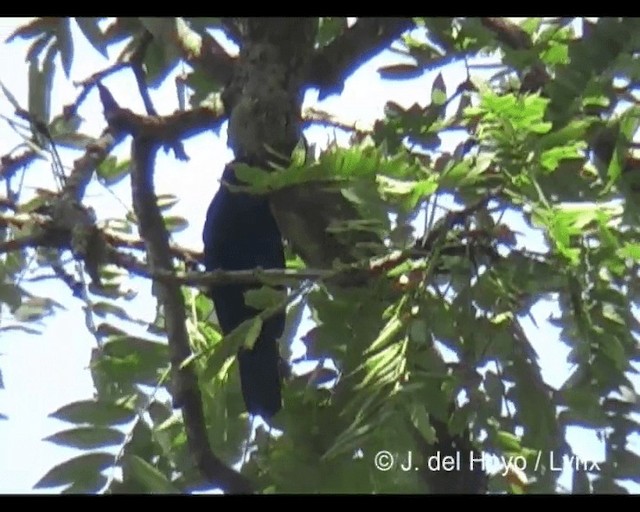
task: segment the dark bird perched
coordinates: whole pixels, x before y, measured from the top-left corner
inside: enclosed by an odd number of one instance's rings
[[[232,192],[224,183],[239,185],[232,167],[227,165],[222,177],[223,183],[209,206],[203,232],[205,268],[209,271],[217,269],[230,270],[245,270],[260,267],[266,269],[285,268],[285,259],[281,235],[270,209],[268,197],[241,192]],[[266,320],[252,349],[241,348],[238,355],[242,393],[248,412],[269,418],[281,409],[281,379],[279,371],[280,359],[277,340],[283,334],[285,323],[285,312],[271,316]],[[243,284],[214,285],[207,291],[213,301],[222,332],[226,335],[243,322],[257,315],[259,311],[245,304],[244,293],[257,286]]]

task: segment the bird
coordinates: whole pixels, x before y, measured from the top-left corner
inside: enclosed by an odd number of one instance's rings
[[[268,197],[241,191],[232,191],[224,184],[241,185],[231,164],[226,166],[222,176],[222,184],[210,203],[203,228],[204,262],[207,272],[218,269],[232,271],[253,269],[259,267],[266,269],[285,268],[285,257],[281,233],[270,208]],[[278,312],[264,321],[253,348],[239,348],[238,359],[242,396],[248,413],[269,419],[282,408],[280,362],[278,339],[282,336],[285,325],[285,312]],[[213,301],[219,325],[225,336],[245,321],[256,316],[260,311],[245,304],[244,293],[260,286],[236,283],[210,286],[206,293]]]

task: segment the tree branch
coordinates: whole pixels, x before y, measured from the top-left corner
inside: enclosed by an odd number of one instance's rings
[[[141,65],[144,54],[153,37],[146,31],[139,39],[128,57],[115,63],[79,82],[75,82],[74,85],[83,87],[81,93],[73,104],[67,105],[63,108],[63,112],[66,119],[72,117],[93,87],[110,75],[128,67],[133,67],[137,65]]]
[[[114,248],[119,247],[141,250],[146,250],[145,242],[143,240],[115,232],[109,229],[103,229],[103,235],[108,243]],[[171,244],[170,247],[171,255],[187,263],[200,262],[202,261],[202,252]]]
[[[356,122],[352,123],[345,121],[330,113],[314,108],[307,108],[302,112],[303,126],[306,127],[316,125],[331,127],[335,127],[346,131],[353,132],[359,137],[363,137],[374,134],[371,128],[358,127]]]
[[[516,24],[504,18],[488,17],[481,18],[481,25],[493,32],[501,43],[514,49],[528,49],[532,47],[532,42],[529,34]]]
[[[319,99],[342,92],[344,80],[364,62],[369,59],[388,46],[404,32],[412,28],[414,24],[411,18],[360,18],[354,25],[326,46],[316,52],[312,61],[307,80],[307,85],[320,88]]]
[[[3,155],[0,159],[0,179],[10,179],[19,169],[28,165],[34,160],[38,158],[38,154],[32,150],[28,150],[15,157],[14,157],[9,154]]]
[[[140,116],[128,109],[120,108],[104,113],[110,126],[120,132],[130,134],[135,137],[143,136],[159,144],[173,145],[174,139],[183,139],[210,129],[217,129],[224,120],[224,110],[221,104],[213,108],[201,107],[186,111],[180,111],[167,116]],[[102,90],[107,90],[103,86]]]
[[[247,493],[251,491],[251,484],[244,476],[224,464],[212,451],[207,434],[201,395],[196,375],[192,366],[183,364],[191,355],[190,343],[185,324],[185,308],[184,299],[178,284],[156,281],[159,301],[164,308],[167,335],[173,374],[173,390],[174,405],[182,409],[189,448],[198,468],[211,484],[231,493]],[[144,239],[148,254],[149,266],[153,269],[173,273],[174,269],[169,246],[169,237],[155,196],[153,180],[153,163],[160,141],[171,143],[170,135],[176,140],[192,129],[193,125],[179,125],[182,129],[167,133],[167,123],[163,123],[161,118],[142,118],[119,108],[106,89],[101,86],[101,97],[110,126],[133,135],[131,180],[133,205],[138,221],[140,235]],[[175,114],[180,119],[194,119],[193,115],[184,117],[187,113]]]
[[[110,128],[106,128],[100,138],[88,145],[83,156],[74,161],[72,170],[66,181],[65,187],[63,193],[67,197],[72,198],[77,201],[81,201],[84,196],[87,187],[96,168],[106,159],[113,148],[120,142],[123,137],[118,136],[114,136],[114,132]]]

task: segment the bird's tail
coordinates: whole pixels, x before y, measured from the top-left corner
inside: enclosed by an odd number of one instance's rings
[[[281,378],[279,369],[280,359],[276,337],[267,335],[263,330],[252,349],[241,348],[238,357],[242,393],[247,410],[250,414],[259,415],[266,419],[270,418],[280,410],[282,404],[281,393]]]

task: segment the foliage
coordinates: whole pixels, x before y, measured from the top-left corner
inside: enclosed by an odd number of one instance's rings
[[[373,230],[388,242],[366,286],[340,287],[324,281],[294,283],[296,300],[290,302],[283,350],[290,350],[306,306],[316,326],[301,336],[306,347],[305,364],[284,385],[284,408],[274,419],[275,436],[260,425],[252,437],[252,424],[242,407],[234,351],[260,324],[251,323],[223,340],[211,317],[212,303],[196,288],[184,286],[189,334],[199,379],[211,447],[229,466],[245,460],[241,470],[265,492],[429,492],[428,471],[400,471],[397,466],[410,451],[418,468],[427,464],[424,442],[434,443],[434,422],[444,422],[453,436],[470,430],[475,448],[490,457],[519,457],[527,462],[523,475],[501,469],[489,478],[489,492],[558,492],[558,460],[574,455],[565,437],[571,425],[598,431],[606,443],[606,459],[591,471],[573,470],[573,492],[621,492],[621,480],[640,482],[640,456],[629,448],[629,436],[639,433],[637,397],[632,378],[638,368],[637,275],[640,260],[638,162],[633,153],[640,116],[636,96],[640,66],[634,54],[640,32],[637,19],[523,19],[518,25],[491,18],[421,18],[396,44],[399,64],[380,70],[381,80],[402,80],[442,68],[422,100],[406,108],[391,101],[371,131],[354,131],[349,148],[331,144],[315,158],[294,158],[290,167],[268,173],[245,165],[239,173],[258,194],[310,181],[338,187],[362,214],[360,222],[334,226],[337,231]],[[161,310],[146,336],[134,335],[120,283],[124,270],[101,267],[102,287],[92,285],[88,296],[102,348],[94,350],[91,367],[97,399],[67,405],[51,415],[74,425],[47,440],[87,452],[50,470],[39,483],[40,487],[66,486],[66,492],[187,492],[208,488],[191,460],[182,418],[169,401],[169,352],[161,334],[165,319]],[[11,36],[31,41],[28,114],[43,123],[54,144],[85,148],[91,138],[77,131],[68,112],[52,117],[49,105],[57,55],[67,77],[75,65],[70,23],[77,23],[86,39],[104,55],[114,42],[129,41],[116,63],[127,63],[142,37],[150,37],[141,62],[150,86],[162,83],[181,61],[193,64],[180,86],[195,109],[221,87],[182,52],[175,35],[189,48],[197,48],[213,29],[231,30],[221,19],[80,18],[76,19],[39,18]],[[9,327],[24,329],[59,307],[47,299],[27,295],[17,279],[35,250],[40,267],[65,266],[49,249],[24,247],[2,254],[0,300],[15,322]],[[519,323],[539,301],[553,301],[561,341],[570,348],[571,373],[558,390],[542,378],[535,351]],[[483,81],[472,73],[453,92],[445,86],[446,65],[490,54],[500,59],[494,77]],[[129,165],[109,156],[97,167],[96,178],[111,188],[128,175]],[[328,45],[348,28],[345,18],[322,18],[317,35],[317,47]],[[514,219],[543,234],[546,250],[533,252],[514,226]],[[39,212],[47,197],[31,198],[12,188],[17,213]],[[2,224],[2,242],[12,241],[38,227],[30,222]],[[389,472],[377,470],[373,457],[382,450],[394,450],[396,466]],[[109,227],[125,236],[135,232],[136,218],[109,219]],[[53,149],[35,127],[26,146],[40,154]],[[453,131],[466,136],[455,148],[444,148],[443,138]],[[251,298],[266,309],[281,299],[265,293]],[[166,215],[167,228],[182,229],[187,220]],[[289,254],[290,269],[304,267],[294,254]],[[444,203],[459,214],[436,215]],[[178,198],[160,197],[165,212]],[[414,233],[424,217],[424,233]]]

